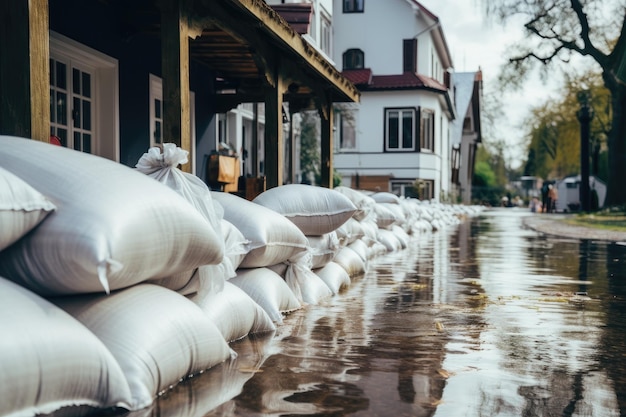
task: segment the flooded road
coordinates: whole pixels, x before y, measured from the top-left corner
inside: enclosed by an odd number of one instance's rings
[[[321,305],[308,307],[290,314],[273,334],[233,343],[239,357],[175,388],[144,413],[161,416],[480,416],[626,416],[626,247],[618,244],[543,236],[522,226],[522,216],[536,215],[520,209],[491,210],[445,230],[412,239],[410,248],[370,260],[368,272],[354,281],[348,289]]]

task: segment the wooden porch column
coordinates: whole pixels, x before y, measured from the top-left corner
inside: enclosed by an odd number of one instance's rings
[[[275,84],[274,88],[269,88],[265,94],[265,128],[264,159],[264,170],[266,178],[266,185],[267,189],[283,185],[284,157],[283,128],[282,125],[282,110],[284,86],[284,80],[278,75],[275,80]]]
[[[333,187],[333,174],[334,170],[333,161],[334,137],[333,132],[333,108],[332,101],[327,97],[320,106],[319,110],[321,122],[321,164],[320,168],[321,174],[321,186],[332,189]]]
[[[19,136],[49,142],[50,130],[49,38],[49,11],[48,0],[13,0],[0,2],[0,134]]]
[[[163,142],[174,142],[183,149],[189,151],[189,161],[196,157],[192,154],[191,137],[190,113],[189,52],[189,32],[187,12],[184,8],[182,0],[163,0],[160,2],[161,8],[161,38],[163,93]],[[187,163],[180,168],[186,172],[191,172],[191,163]]]

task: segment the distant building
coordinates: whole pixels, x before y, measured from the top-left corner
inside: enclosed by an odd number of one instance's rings
[[[482,71],[473,72],[453,73],[453,80],[454,92],[457,117],[452,123],[451,132],[451,159],[450,163],[451,171],[451,188],[457,190],[460,195],[462,203],[467,204],[471,203],[472,195],[472,181],[477,147],[482,142],[481,128],[482,88]]]
[[[376,1],[345,0],[333,2],[333,61],[361,92],[361,103],[339,106],[340,111],[335,111],[335,168],[342,176],[344,185],[359,189],[389,191],[400,195],[417,196],[421,199],[458,200],[461,194],[465,202],[470,202],[475,144],[480,143],[480,95],[482,80],[480,72],[454,76],[452,59],[438,17],[415,0],[396,0]],[[456,104],[455,89],[462,99]]]

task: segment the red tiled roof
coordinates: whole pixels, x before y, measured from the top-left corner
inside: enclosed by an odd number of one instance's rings
[[[354,70],[345,70],[341,73],[361,90],[379,90],[414,89],[428,89],[446,92],[447,88],[438,81],[426,76],[409,72],[395,75],[372,75],[371,69],[358,69]]]
[[[357,69],[346,70],[342,71],[342,75],[343,75],[356,86],[363,85],[370,85],[372,78],[372,73],[371,69],[367,68]]]
[[[291,3],[289,4],[284,4],[270,5],[270,7],[276,11],[299,35],[308,34],[312,13],[312,5],[307,3]]]

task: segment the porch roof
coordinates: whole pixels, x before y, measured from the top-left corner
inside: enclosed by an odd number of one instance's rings
[[[191,60],[201,63],[215,72],[218,82],[215,87],[224,93],[217,96],[218,107],[230,108],[242,102],[263,102],[265,87],[271,87],[275,77],[279,75],[288,80],[289,89],[285,95],[285,100],[306,103],[324,96],[332,102],[358,102],[360,98],[359,90],[314,47],[309,44],[298,32],[299,27],[293,27],[281,15],[284,10],[275,10],[262,0],[197,0],[189,3],[188,18],[191,31],[189,50]],[[160,37],[160,17],[159,5],[165,0],[144,0],[124,3],[123,7],[130,12],[129,18],[143,30]],[[106,0],[112,3],[119,0]]]

